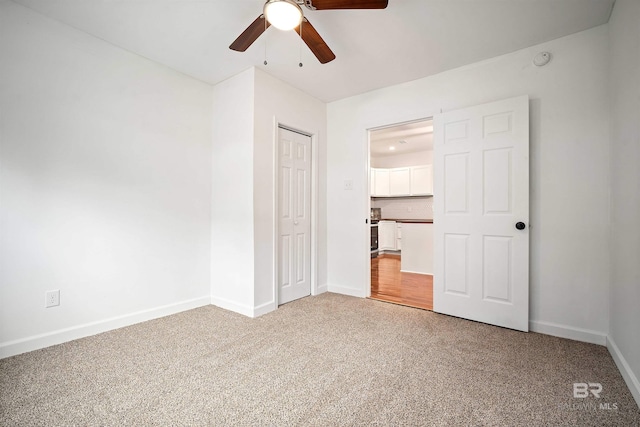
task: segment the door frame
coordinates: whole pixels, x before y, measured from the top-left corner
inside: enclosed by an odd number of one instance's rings
[[[430,115],[407,118],[394,121],[387,121],[383,124],[372,124],[364,128],[365,135],[366,159],[364,172],[366,181],[365,190],[366,188],[365,218],[370,218],[371,200],[371,149],[370,133],[374,131],[401,125],[414,123],[428,120],[432,120],[436,113]],[[365,288],[363,292],[364,297],[369,298],[371,295],[371,266],[370,249],[367,254],[368,261],[365,264],[364,284]],[[367,220],[365,224],[368,228],[366,231],[366,247],[370,247],[370,221]]]
[[[311,190],[310,201],[311,229],[310,244],[311,248],[310,253],[310,286],[311,296],[319,295],[317,278],[318,266],[318,170],[318,131],[312,132],[279,120],[275,115],[273,121],[273,141],[272,160],[273,168],[272,183],[274,188],[272,201],[273,235],[273,255],[272,264],[273,268],[272,287],[273,293],[272,300],[276,310],[279,306],[278,268],[280,255],[279,248],[279,190],[278,186],[279,170],[278,151],[279,153],[279,129],[281,128],[310,137],[311,141]]]

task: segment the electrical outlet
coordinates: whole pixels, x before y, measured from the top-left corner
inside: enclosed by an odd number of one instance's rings
[[[351,180],[345,180],[344,183],[344,190],[353,190],[353,181]]]
[[[57,290],[46,291],[46,301],[45,308],[55,307],[60,305],[60,292],[61,291]]]

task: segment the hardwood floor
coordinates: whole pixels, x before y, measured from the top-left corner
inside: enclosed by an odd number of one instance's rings
[[[378,300],[395,303],[428,310],[433,310],[433,276],[411,273],[402,273],[400,270],[400,256],[395,256],[383,255],[371,260],[371,298]]]

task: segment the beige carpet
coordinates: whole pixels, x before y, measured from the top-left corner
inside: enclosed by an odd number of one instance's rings
[[[294,425],[457,426],[638,426],[640,413],[606,348],[534,333],[526,334],[392,304],[331,294],[296,301],[255,320],[210,306],[17,356],[0,361],[0,426],[132,426],[225,425],[280,426]],[[603,384],[600,398],[573,398],[574,382]]]

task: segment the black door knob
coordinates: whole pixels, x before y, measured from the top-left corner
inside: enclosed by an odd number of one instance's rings
[[[515,225],[516,229],[521,230],[525,229],[526,226],[525,225],[523,222],[517,222]]]

